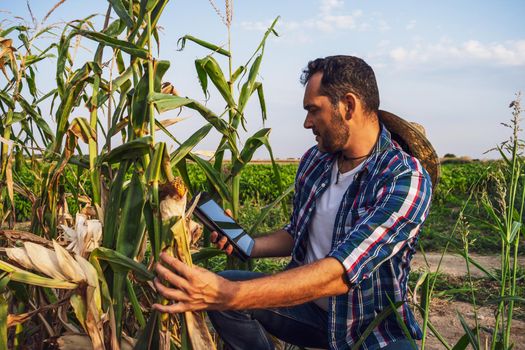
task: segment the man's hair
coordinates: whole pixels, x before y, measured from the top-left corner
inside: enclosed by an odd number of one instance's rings
[[[342,55],[337,55],[324,58],[319,58],[309,62],[307,66],[303,71],[300,80],[304,86],[314,74],[320,72],[323,74],[321,81],[320,91],[321,95],[328,97],[334,107],[347,93],[351,92],[358,96],[363,103],[363,107],[366,112],[377,112],[379,108],[379,94],[374,72],[370,66],[363,60],[357,57]]]

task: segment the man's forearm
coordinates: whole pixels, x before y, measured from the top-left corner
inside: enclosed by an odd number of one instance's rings
[[[252,258],[275,257],[281,257],[290,256],[293,246],[293,239],[289,233],[284,230],[278,230],[269,235],[256,238],[254,246],[251,255]]]
[[[348,292],[349,288],[345,278],[345,273],[344,268],[340,262],[333,258],[325,258],[311,264],[292,269],[273,275],[246,281],[234,282],[231,286],[229,302],[226,308],[230,309],[247,309],[292,306],[320,298],[330,296],[342,294]]]

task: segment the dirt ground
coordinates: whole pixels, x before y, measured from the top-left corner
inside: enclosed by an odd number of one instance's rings
[[[463,336],[464,332],[459,319],[457,313],[461,313],[469,325],[473,327],[475,323],[473,308],[471,304],[458,301],[450,301],[434,298],[431,304],[430,321],[451,346],[454,346],[459,339]],[[440,271],[445,274],[456,277],[466,276],[466,266],[463,258],[459,256],[447,255],[443,260]],[[481,338],[483,342],[489,342],[489,332],[494,326],[494,308],[484,306],[478,309],[478,321],[482,331]],[[512,337],[515,350],[525,350],[525,321],[514,319],[512,325]],[[474,255],[473,258],[484,266],[491,266],[494,270],[500,267],[499,257],[495,256],[482,256]],[[445,348],[437,338],[430,331],[425,348],[426,350],[440,350]],[[437,253],[427,253],[426,257],[432,271],[435,271],[441,255]],[[417,253],[412,262],[412,270],[416,271],[426,266],[422,254]],[[472,268],[471,274],[475,277],[483,277],[484,273],[476,268]],[[522,267],[525,263],[525,258],[522,257],[519,262]],[[423,320],[419,319],[421,326]]]

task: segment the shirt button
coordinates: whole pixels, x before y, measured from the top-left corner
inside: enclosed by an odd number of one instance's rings
[[[326,185],[326,183],[322,183],[321,186],[322,187],[324,188]]]
[[[311,212],[312,211],[312,207],[311,209],[310,207],[308,211]]]

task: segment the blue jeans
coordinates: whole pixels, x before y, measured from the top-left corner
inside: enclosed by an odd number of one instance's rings
[[[302,347],[328,349],[328,313],[312,302],[308,302],[297,306],[266,309],[242,310],[208,311],[208,316],[216,331],[229,350],[274,350],[274,343],[267,337],[268,333],[287,343]],[[265,276],[265,274],[251,271],[229,270],[219,273],[222,277],[234,281],[248,280]],[[382,350],[412,350],[409,340],[401,340],[386,346]]]
[[[303,347],[308,347],[328,349],[327,318],[327,312],[318,307],[315,303],[309,302],[298,306],[266,309],[214,311],[208,311],[208,315],[216,331],[230,350],[274,350],[274,343],[267,337],[266,332],[288,343]],[[248,280],[264,276],[264,274],[250,271],[237,271],[232,270],[219,273],[223,277],[235,281]]]

